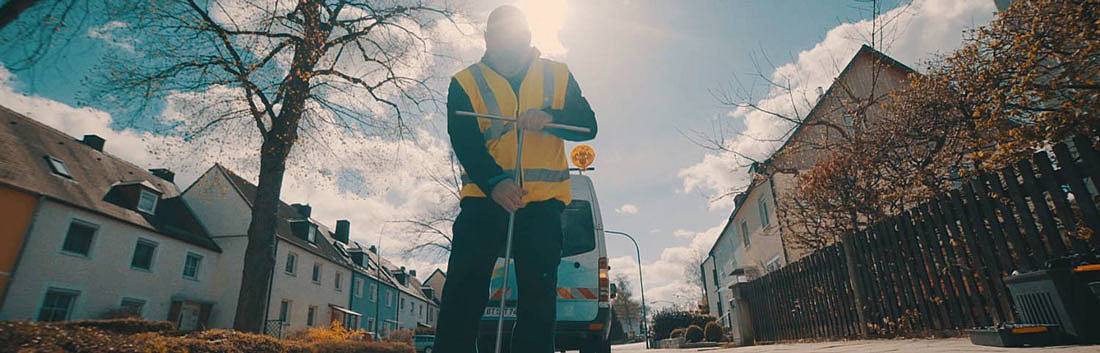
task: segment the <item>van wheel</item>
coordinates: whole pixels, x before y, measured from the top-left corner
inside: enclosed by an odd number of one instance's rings
[[[581,353],[610,353],[611,351],[610,343],[608,341],[600,340],[598,341],[590,341],[582,346],[580,350]]]

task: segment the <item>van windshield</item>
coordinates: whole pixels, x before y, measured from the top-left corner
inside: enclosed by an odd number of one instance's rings
[[[594,223],[591,205],[588,201],[580,200],[574,200],[565,208],[562,214],[563,240],[562,257],[566,257],[591,251],[595,249],[596,245]]]

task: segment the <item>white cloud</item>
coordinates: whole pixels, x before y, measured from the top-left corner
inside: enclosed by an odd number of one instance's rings
[[[30,96],[20,93],[15,88],[19,85],[13,74],[0,65],[0,104],[12,110],[23,114],[72,136],[79,138],[86,134],[95,134],[106,139],[105,152],[118,156],[137,165],[150,168],[159,166],[154,155],[146,148],[147,145],[169,143],[170,138],[130,129],[116,130],[110,126],[112,121],[109,113],[93,108],[79,108],[38,96]]]
[[[131,53],[135,53],[134,45],[131,40],[127,41],[116,37],[113,33],[114,30],[128,27],[126,23],[118,21],[111,21],[100,26],[89,28],[87,35],[91,38],[99,39],[109,44],[123,49]]]
[[[621,214],[637,214],[639,211],[639,207],[633,204],[627,203],[614,210],[618,213]]]
[[[881,15],[883,19],[898,17],[893,25],[885,29],[887,45],[879,48],[899,61],[914,66],[933,54],[950,52],[960,46],[964,30],[988,22],[995,11],[993,1],[924,0],[915,2],[907,8],[894,9]],[[840,24],[827,32],[824,40],[799,53],[795,61],[778,67],[771,76],[775,82],[791,82],[796,96],[815,97],[816,87],[828,87],[840,70],[863,43],[856,39],[860,33],[868,33],[872,25],[871,21]],[[744,167],[748,162],[727,153],[705,155],[702,161],[679,171],[684,192],[699,191],[712,195],[718,195],[746,186],[749,180]],[[746,108],[730,110],[727,118],[741,121],[746,128],[726,142],[725,147],[757,159],[764,159],[777,148],[780,143],[759,141],[782,138],[791,128],[791,124],[779,121],[762,112]],[[773,89],[755,104],[767,110],[792,115],[794,110],[786,94],[779,89]],[[711,203],[712,208],[732,207],[732,198],[725,198],[723,202]],[[808,104],[799,104],[798,111],[804,114],[809,108]]]

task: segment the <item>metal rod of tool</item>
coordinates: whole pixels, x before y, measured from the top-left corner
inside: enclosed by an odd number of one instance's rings
[[[490,114],[486,114],[464,111],[455,111],[456,115],[482,118],[512,122],[516,122],[516,118]],[[571,131],[583,133],[589,133],[591,130],[587,128],[569,125],[554,123],[547,123],[546,127]]]
[[[503,281],[499,306],[499,310],[495,348],[496,353],[502,353],[502,336],[505,312],[505,305],[508,294],[511,254],[515,223],[515,211],[511,211],[509,214],[508,230],[506,240],[503,275]],[[516,129],[517,137],[517,150],[514,175],[521,190],[523,187],[522,163],[523,147],[523,141],[524,131],[521,129]]]

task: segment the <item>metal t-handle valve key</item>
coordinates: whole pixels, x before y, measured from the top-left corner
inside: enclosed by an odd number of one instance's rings
[[[495,352],[502,353],[502,337],[504,316],[506,299],[508,295],[511,254],[515,222],[515,212],[510,210],[506,243],[503,274],[503,281],[499,306]],[[523,138],[524,134],[522,130],[517,128],[517,150],[514,174],[521,190],[524,182],[522,166],[523,146]],[[516,122],[516,118],[490,114],[485,114],[463,111],[456,111],[456,115],[472,117],[484,118],[503,121]],[[589,133],[591,130],[587,128],[554,123],[550,123],[545,125],[547,127],[584,133]]]

